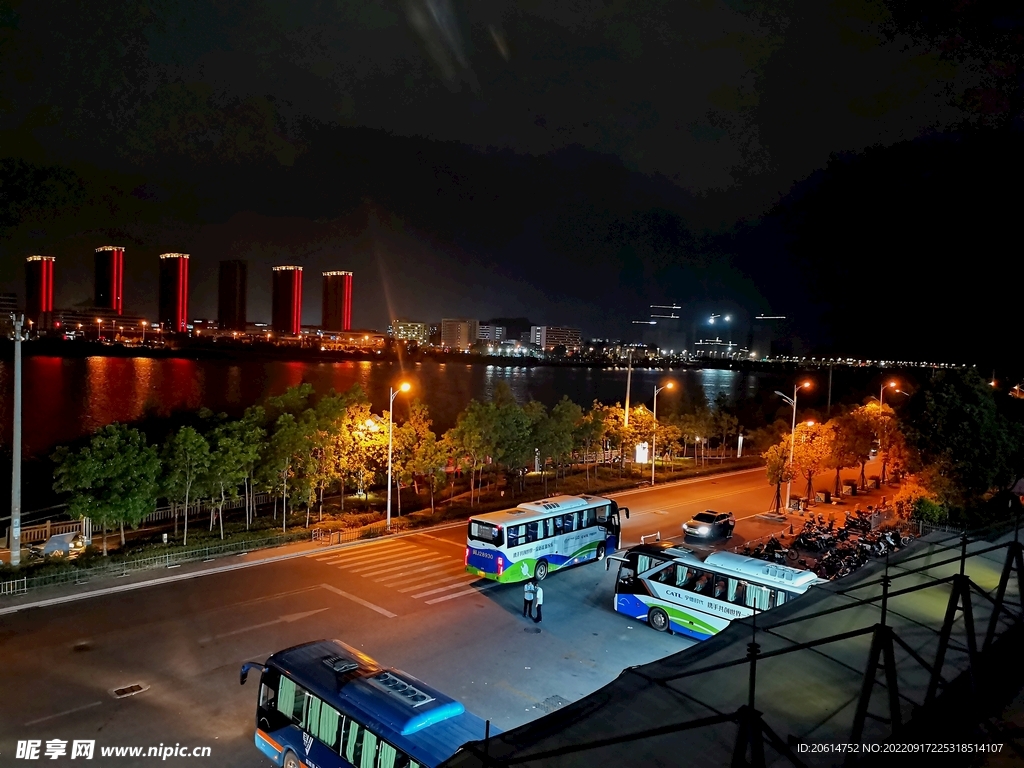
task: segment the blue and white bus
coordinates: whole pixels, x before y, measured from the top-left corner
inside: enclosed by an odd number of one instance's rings
[[[813,572],[727,552],[713,552],[702,559],[689,550],[666,540],[634,547],[622,554],[609,558],[606,568],[614,560],[620,562],[614,597],[614,610],[645,622],[658,631],[676,633],[700,640],[710,637],[725,628],[731,621],[779,606],[806,592],[812,586],[826,582]]]
[[[359,651],[337,640],[320,640],[273,653],[264,664],[250,662],[241,666],[240,681],[243,686],[251,669],[261,670],[254,741],[257,748],[281,768],[434,768],[455,754],[464,743],[486,737],[484,720],[466,711],[463,705],[404,672],[383,668]]]
[[[629,511],[607,498],[586,495],[578,496],[562,495],[522,504],[513,509],[470,517],[467,534],[466,570],[470,573],[504,583],[519,582],[532,578],[542,580],[551,572],[568,566],[605,559],[605,554],[618,550],[621,530],[620,510],[628,520]]]

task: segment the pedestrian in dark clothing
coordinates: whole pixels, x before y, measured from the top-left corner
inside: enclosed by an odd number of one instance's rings
[[[523,616],[533,618],[533,607],[535,598],[536,588],[533,580],[528,580],[524,586],[524,595]]]
[[[534,623],[540,623],[542,619],[543,591],[542,586],[537,585],[535,589],[535,596],[534,601],[536,608],[536,615],[534,619]]]

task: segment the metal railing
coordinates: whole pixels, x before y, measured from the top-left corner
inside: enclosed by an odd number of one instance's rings
[[[376,538],[387,533],[386,523],[382,522],[365,527],[340,530],[333,530],[321,528],[314,528],[312,532],[312,542],[326,546],[345,543],[362,539]]]
[[[242,555],[254,550],[272,547],[305,538],[305,530],[297,532],[197,548],[178,550],[168,550],[163,554],[140,558],[128,558],[91,567],[77,567],[70,562],[60,570],[23,578],[20,592],[11,594],[23,594],[29,590],[45,586],[74,583],[78,584],[90,582],[93,578],[106,576],[123,577],[139,571],[177,567],[185,563],[212,560],[218,557],[232,554]]]
[[[24,577],[20,579],[0,582],[0,596],[11,596],[27,593],[27,579]]]
[[[163,506],[158,508],[152,513],[143,519],[143,524],[164,520],[173,519],[176,508],[178,515],[184,516],[184,507]],[[188,505],[188,516],[193,517],[208,512],[219,507],[219,502],[204,501],[199,503]],[[254,495],[254,502],[256,506],[262,506],[273,502],[273,496],[268,493],[259,493]],[[239,498],[226,500],[224,504],[224,510],[237,509],[245,506],[244,496]]]

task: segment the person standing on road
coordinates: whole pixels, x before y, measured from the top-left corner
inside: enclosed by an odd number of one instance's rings
[[[532,579],[526,582],[524,586],[524,595],[523,616],[533,618],[533,609],[535,594],[537,589]]]
[[[534,623],[540,623],[542,619],[543,591],[542,587],[538,584],[535,588],[535,594],[534,601],[536,608],[536,615],[534,619]]]

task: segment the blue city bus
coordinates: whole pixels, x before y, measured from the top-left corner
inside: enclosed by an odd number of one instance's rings
[[[404,672],[383,668],[361,652],[337,640],[318,640],[274,653],[263,663],[249,662],[241,666],[240,683],[244,685],[250,670],[261,670],[254,742],[257,748],[281,768],[434,768],[455,754],[467,742],[485,737],[485,721],[466,711],[463,705]]]

